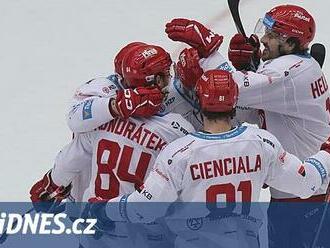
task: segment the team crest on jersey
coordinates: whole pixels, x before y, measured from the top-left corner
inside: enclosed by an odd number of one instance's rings
[[[189,218],[191,219],[187,219],[186,224],[189,229],[195,231],[200,229],[203,225],[203,219],[201,218]]]

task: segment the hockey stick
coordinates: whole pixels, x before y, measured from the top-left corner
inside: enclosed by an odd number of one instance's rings
[[[230,11],[234,22],[236,27],[237,31],[242,34],[246,37],[247,37],[243,26],[242,23],[239,12],[239,1],[241,0],[227,0]]]
[[[320,43],[314,43],[311,48],[311,49],[310,53],[313,58],[318,62],[321,68],[323,68],[322,67],[324,63],[326,53],[326,49],[324,45]]]
[[[321,219],[320,218],[320,222],[316,231],[316,233],[312,243],[311,248],[315,248],[319,238],[320,233],[322,229],[322,227],[324,223],[329,206],[330,202],[330,185],[327,190],[326,196],[325,199],[325,204]]]

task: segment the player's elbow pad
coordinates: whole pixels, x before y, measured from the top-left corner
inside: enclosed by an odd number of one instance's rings
[[[75,120],[72,118],[68,117],[67,120],[67,124],[70,129],[73,133],[79,133],[86,132],[94,130],[93,129],[87,125],[86,124],[86,123],[83,124],[79,121]]]
[[[327,171],[319,161],[315,159],[311,158],[310,158],[305,161],[304,165],[302,165],[298,172],[301,176],[303,181],[305,181],[300,188],[300,193],[299,197],[303,199],[308,198],[315,194],[315,193],[321,186],[327,177]]]

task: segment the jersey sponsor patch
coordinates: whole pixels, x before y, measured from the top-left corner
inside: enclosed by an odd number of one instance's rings
[[[169,99],[165,101],[165,106],[167,107],[172,104],[175,100],[175,97],[173,97],[169,98]]]
[[[171,124],[172,128],[175,129],[179,130],[181,132],[185,135],[189,134],[189,132],[177,122],[175,121],[174,120]]]
[[[176,96],[174,96],[170,98],[165,100],[161,106],[159,112],[160,114],[164,114],[168,112],[167,108],[173,103],[174,103],[176,98],[174,97]]]
[[[195,231],[200,229],[203,225],[203,219],[201,218],[190,218],[188,219],[187,219],[186,223],[187,227],[191,230],[194,230]]]
[[[82,115],[83,120],[90,119],[92,118],[92,107],[93,99],[91,99],[84,102],[84,103]]]
[[[232,72],[233,71],[231,67],[228,62],[224,62],[223,64],[219,65],[216,69],[224,70],[227,71]]]
[[[151,200],[153,196],[152,195],[151,193],[146,190],[144,185],[141,185],[137,190],[142,196],[149,200]]]
[[[273,148],[275,148],[275,146],[273,142],[266,138],[260,137],[262,136],[257,135],[263,142],[269,145]]]
[[[249,78],[247,73],[244,73],[243,83],[244,87],[249,87],[250,85],[250,83]]]
[[[118,88],[114,85],[108,85],[110,86],[106,86],[102,88],[102,92],[106,94],[110,94],[111,92],[112,91],[117,89]]]
[[[166,174],[161,171],[159,170],[161,169],[156,168],[152,170],[157,174],[163,179],[168,182],[169,182],[169,178],[170,177],[166,176]],[[171,161],[170,163],[172,163]]]
[[[173,154],[171,157],[174,158],[178,153],[182,153],[188,149],[195,141],[196,140],[192,140],[192,141],[183,147],[178,150],[174,153]],[[169,166],[172,162],[172,161],[173,160],[169,159],[168,162]]]

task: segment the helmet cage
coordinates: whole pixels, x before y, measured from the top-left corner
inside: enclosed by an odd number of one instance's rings
[[[264,35],[268,36],[269,38],[278,39],[281,44],[285,43],[289,37],[287,34],[279,32],[279,31],[273,28],[275,21],[273,23],[272,20],[271,20],[264,18],[259,18],[259,19],[256,24],[254,30],[254,34],[259,35],[257,36],[261,37]],[[272,19],[270,16],[269,17]]]

